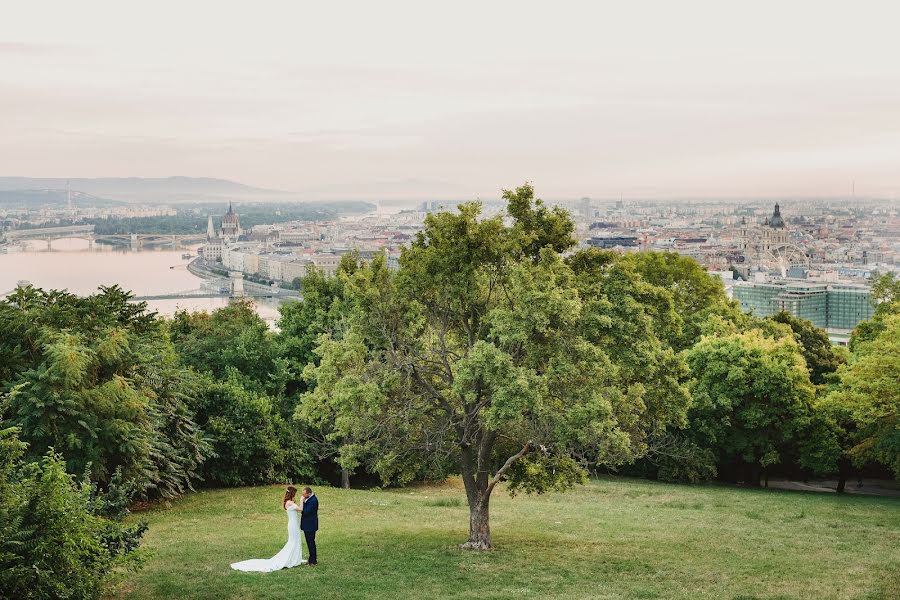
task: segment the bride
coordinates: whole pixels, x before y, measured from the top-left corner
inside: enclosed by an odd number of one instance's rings
[[[239,571],[270,572],[300,565],[306,562],[302,558],[302,544],[298,512],[302,512],[302,499],[300,506],[293,501],[298,490],[290,485],[285,492],[283,500],[283,507],[288,517],[288,540],[285,546],[273,557],[269,559],[251,559],[231,564],[231,568]]]

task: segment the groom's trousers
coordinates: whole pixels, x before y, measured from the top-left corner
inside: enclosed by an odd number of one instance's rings
[[[304,531],[304,533],[308,549],[308,562],[312,564],[318,563],[317,562],[316,544],[315,539],[316,535],[316,531]]]

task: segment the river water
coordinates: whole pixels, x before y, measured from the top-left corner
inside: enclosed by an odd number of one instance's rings
[[[51,249],[47,251],[46,242],[29,242],[22,251],[0,254],[0,295],[14,289],[20,280],[25,280],[37,287],[48,289],[65,289],[79,295],[87,295],[96,291],[99,286],[116,284],[138,296],[170,294],[200,289],[203,280],[188,272],[186,266],[189,260],[181,258],[183,253],[196,254],[196,248],[172,250],[141,249],[136,251],[97,244],[90,250],[87,240],[77,239],[61,239],[52,241]],[[178,308],[210,311],[228,304],[228,298],[191,298],[147,301],[149,308],[165,315],[172,315]],[[271,325],[278,318],[277,301],[261,301],[256,304],[258,313]]]

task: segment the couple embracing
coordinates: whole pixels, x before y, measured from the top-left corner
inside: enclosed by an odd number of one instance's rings
[[[305,487],[302,492],[299,505],[295,500],[298,489],[290,485],[285,492],[282,505],[287,514],[288,520],[288,540],[285,546],[273,557],[269,559],[251,559],[231,564],[232,569],[241,571],[270,572],[303,564],[313,566],[317,564],[317,560],[315,536],[318,529],[318,500],[311,488]],[[302,531],[306,540],[309,554],[308,561],[303,560],[303,548],[300,532]]]

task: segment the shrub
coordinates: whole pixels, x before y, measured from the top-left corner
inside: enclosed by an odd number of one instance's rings
[[[0,597],[25,600],[54,599],[83,599],[100,598],[118,571],[125,567],[136,567],[138,563],[135,552],[146,529],[144,524],[127,526],[105,515],[112,513],[122,516],[121,502],[116,499],[100,497],[88,482],[78,483],[66,471],[62,457],[50,450],[40,461],[25,464],[22,460],[24,448],[14,428],[0,429]]]

